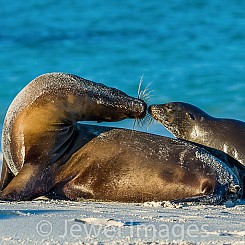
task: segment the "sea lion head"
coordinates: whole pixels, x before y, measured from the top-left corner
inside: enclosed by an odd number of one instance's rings
[[[68,93],[61,93],[61,96],[68,96],[70,97],[65,99],[68,109],[71,113],[69,115],[71,120],[76,121],[82,120],[102,122],[103,121],[113,122],[122,120],[128,118],[139,119],[143,118],[146,114],[147,105],[143,100],[136,98],[130,96],[120,90],[115,88],[109,87],[101,83],[96,83],[72,74],[56,73],[52,73],[41,76],[41,80],[46,80],[46,83],[50,84],[50,81],[54,86],[56,91],[60,83],[64,84],[60,90],[68,89]],[[50,92],[53,89],[49,89]]]
[[[207,114],[196,106],[187,103],[179,102],[171,102],[171,103],[151,105],[148,109],[149,114],[156,120],[163,124],[175,137],[186,140],[191,140],[193,141],[198,138],[202,138],[208,135],[210,132],[208,131],[206,126],[208,122],[212,117]]]
[[[89,95],[88,99],[91,100],[90,106],[93,111],[93,116],[94,116],[93,120],[100,122],[104,121],[111,122],[119,121],[127,118],[138,119],[144,118],[146,114],[147,105],[143,100],[136,98],[132,97],[121,91],[117,89],[108,87],[102,84],[92,84],[97,87],[93,89],[92,93]]]

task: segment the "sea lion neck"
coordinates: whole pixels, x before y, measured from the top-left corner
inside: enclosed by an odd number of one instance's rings
[[[52,162],[59,158],[68,147],[73,140],[77,121],[118,121],[127,118],[141,118],[145,116],[146,110],[146,104],[141,100],[134,98],[119,90],[105,86],[105,85],[87,80],[72,74],[60,73],[50,73],[39,76],[32,81],[15,97],[7,112],[4,123],[2,138],[3,154],[10,169],[16,175],[27,160],[31,162],[35,161]]]

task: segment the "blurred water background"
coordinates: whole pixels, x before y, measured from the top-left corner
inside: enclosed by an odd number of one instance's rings
[[[15,95],[28,83],[37,76],[44,73],[58,71],[73,73],[88,79],[118,88],[133,96],[137,96],[137,90],[140,78],[144,75],[143,87],[152,82],[149,88],[153,90],[149,103],[162,103],[172,101],[182,101],[194,104],[214,116],[240,119],[245,120],[245,24],[245,0],[239,0],[229,1],[225,0],[167,1],[147,1],[133,0],[115,1],[109,0],[105,1],[93,0],[86,1],[76,0],[6,1],[0,0],[0,67],[0,124],[1,128],[8,107]],[[149,127],[147,131],[170,136],[165,129],[158,123]],[[107,125],[132,128],[132,119]]]

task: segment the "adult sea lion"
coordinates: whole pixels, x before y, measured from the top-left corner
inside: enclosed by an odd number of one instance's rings
[[[62,198],[67,198],[71,200],[78,200],[82,198],[111,201],[130,202],[159,201],[165,200],[180,201],[193,201],[212,204],[217,204],[227,200],[231,200],[235,201],[240,195],[240,189],[239,182],[235,174],[221,161],[203,149],[187,142],[170,138],[126,129],[106,128],[96,126],[80,125],[80,127],[89,131],[103,132],[82,147],[60,168],[60,171],[56,175],[54,187],[50,192],[52,194]]]
[[[6,115],[3,128],[2,137],[3,166],[0,186],[2,190],[0,193],[0,199],[19,200],[30,199],[34,197],[47,192],[51,187],[49,182],[50,176],[60,166],[65,163],[70,156],[96,135],[92,134],[83,138],[78,131],[77,125],[77,121],[118,121],[127,118],[132,118],[136,119],[145,117],[146,108],[146,104],[141,100],[129,96],[123,92],[113,88],[110,88],[102,84],[92,82],[71,74],[59,73],[50,73],[39,76],[27,85],[16,97],[11,104]]]
[[[226,161],[231,168],[237,168],[241,179],[243,179],[245,175],[245,122],[237,120],[231,119],[216,118],[211,116],[202,110],[195,106],[187,103],[179,102],[172,102],[170,103],[153,105],[149,106],[148,111],[152,117],[160,122],[177,138],[193,142],[205,147],[212,153]]]

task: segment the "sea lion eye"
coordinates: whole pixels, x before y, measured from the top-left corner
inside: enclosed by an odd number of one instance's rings
[[[187,113],[187,114],[191,120],[195,120],[195,116],[193,114],[189,113]]]

